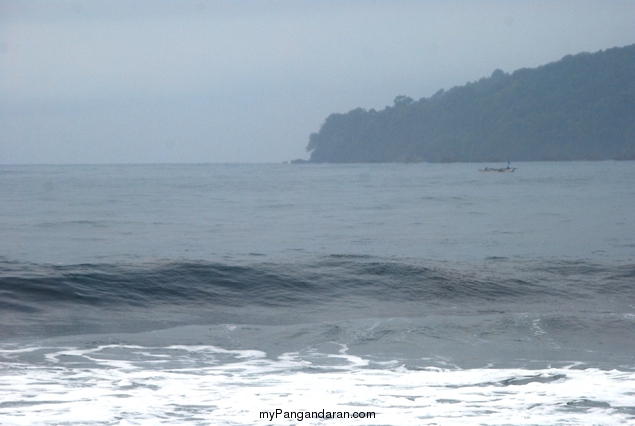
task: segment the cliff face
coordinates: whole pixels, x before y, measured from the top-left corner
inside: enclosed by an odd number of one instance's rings
[[[562,60],[532,69],[521,69],[509,74],[497,69],[490,77],[445,91],[441,90],[431,97],[416,101],[406,96],[397,96],[393,105],[380,111],[358,108],[343,114],[330,114],[317,133],[311,134],[307,148],[311,162],[405,162],[417,161],[438,162],[456,161],[477,162],[503,161],[635,159],[635,45],[596,52],[565,56]]]

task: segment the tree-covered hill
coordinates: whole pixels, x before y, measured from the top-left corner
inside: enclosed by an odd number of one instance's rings
[[[568,55],[558,61],[533,69],[520,69],[509,74],[497,69],[490,77],[445,91],[441,90],[431,97],[415,101],[407,96],[397,96],[392,106],[380,111],[357,108],[345,114],[330,114],[317,133],[311,134],[308,147],[311,162],[400,162],[423,161],[432,162],[465,161],[474,162],[499,161],[635,159],[635,45],[596,52]]]

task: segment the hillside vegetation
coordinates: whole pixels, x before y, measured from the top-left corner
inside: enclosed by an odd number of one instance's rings
[[[311,134],[307,148],[310,153],[310,162],[449,162],[453,161],[476,162],[554,160],[635,160],[635,45],[596,52],[565,56],[561,60],[533,69],[520,69],[509,74],[497,69],[490,77],[445,91],[441,90],[431,97],[415,100],[406,96],[396,96],[393,105],[379,111],[357,108],[344,114],[336,113],[328,116],[318,132]]]

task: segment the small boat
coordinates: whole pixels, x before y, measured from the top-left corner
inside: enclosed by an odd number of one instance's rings
[[[479,169],[479,172],[513,172],[517,169],[513,167],[510,167],[510,163],[508,161],[507,167],[501,168],[492,168],[486,167],[483,169]]]
[[[513,172],[517,169],[512,167],[498,168],[490,168],[486,167],[483,169],[479,169],[480,172]]]

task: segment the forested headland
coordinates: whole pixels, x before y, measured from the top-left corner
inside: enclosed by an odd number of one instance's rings
[[[595,52],[564,56],[561,60],[531,69],[523,68],[509,74],[497,69],[488,77],[466,85],[438,91],[435,95],[416,101],[406,96],[396,96],[393,105],[379,111],[360,108],[328,116],[318,132],[311,134],[307,148],[310,153],[310,162],[354,163],[379,162],[462,162],[600,160],[635,160],[635,45]]]

